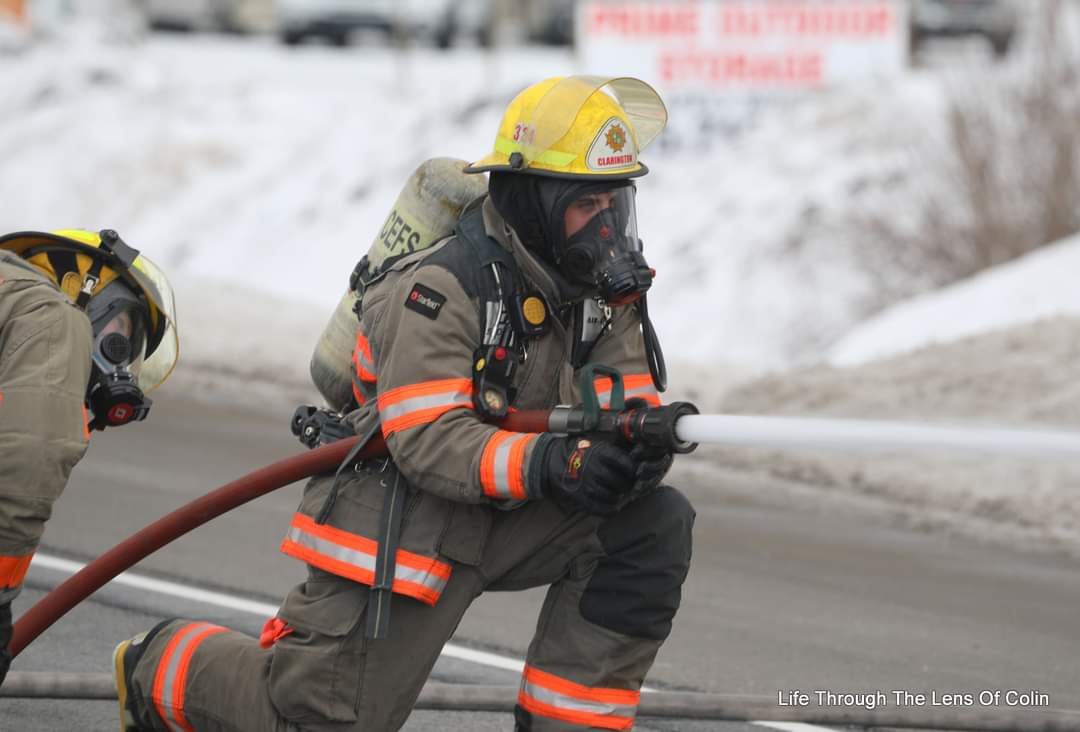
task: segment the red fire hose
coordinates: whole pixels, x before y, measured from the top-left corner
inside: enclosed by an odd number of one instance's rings
[[[20,617],[15,624],[10,649],[13,656],[17,656],[24,648],[73,607],[119,574],[160,548],[205,523],[245,503],[303,478],[335,468],[345,457],[358,438],[351,437],[278,462],[229,483],[172,512],[136,533],[90,563],[47,595]],[[359,457],[372,457],[384,454],[386,449],[381,434],[377,434],[361,452]]]
[[[279,488],[318,473],[332,470],[344,460],[359,438],[351,436],[268,466],[223,486],[167,515],[133,535],[90,563],[43,598],[15,622],[10,651],[14,657],[73,607],[119,574],[170,542],[228,511]],[[585,366],[581,375],[586,406],[512,412],[494,422],[500,429],[521,433],[608,434],[627,441],[658,445],[675,452],[690,452],[696,445],[678,439],[675,423],[683,416],[697,413],[696,407],[683,401],[657,407],[637,406],[623,410],[621,375],[616,371],[598,366]],[[593,372],[609,375],[614,381],[611,401],[614,409],[600,409],[593,382]],[[370,458],[388,454],[383,436],[377,432],[355,458]]]
[[[157,550],[205,523],[249,501],[314,474],[334,469],[346,456],[358,439],[354,436],[275,463],[229,483],[172,512],[136,533],[90,563],[43,598],[19,618],[14,627],[10,651],[15,656],[76,605],[118,575]],[[513,412],[498,423],[501,428],[521,432],[543,432],[548,430],[549,411]],[[387,454],[382,434],[376,434],[356,458],[368,458]]]

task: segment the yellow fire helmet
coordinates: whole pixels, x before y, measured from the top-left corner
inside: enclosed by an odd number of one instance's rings
[[[649,170],[638,159],[639,152],[654,140],[666,125],[667,111],[658,93],[642,80],[627,77],[569,76],[551,78],[528,87],[512,100],[503,116],[492,153],[466,167],[464,172],[511,171],[562,178],[605,179],[624,179],[645,175]]]
[[[115,232],[107,229],[97,233],[76,229],[48,232],[25,231],[0,236],[0,248],[22,257],[48,277],[79,307],[86,310],[89,303],[113,282],[119,279],[145,304],[149,319],[143,353],[134,355],[133,361],[139,363],[137,385],[145,394],[161,385],[173,371],[178,357],[179,343],[176,327],[175,302],[172,288],[162,271],[144,255],[125,244]]]

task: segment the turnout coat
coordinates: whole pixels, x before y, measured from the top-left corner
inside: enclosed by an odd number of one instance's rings
[[[0,252],[0,606],[9,602],[17,595],[54,503],[64,489],[72,469],[85,453],[89,438],[84,398],[90,375],[91,331],[89,320],[56,285],[27,262],[8,252]]]
[[[551,436],[506,432],[482,419],[474,402],[474,373],[487,317],[477,278],[486,274],[459,234],[396,262],[379,283],[364,291],[353,360],[355,400],[360,406],[347,416],[360,436],[379,428],[384,436],[392,459],[365,461],[337,479],[329,474],[311,480],[282,545],[282,551],[325,571],[368,585],[374,584],[381,525],[394,491],[405,491],[391,591],[434,606],[457,562],[474,566],[481,556],[494,512],[510,510],[540,496],[542,449]],[[574,323],[587,316],[585,302],[570,302],[558,283],[485,198],[469,207],[462,221],[473,215],[488,237],[509,253],[516,268],[514,290],[540,294],[546,306],[545,333],[527,340],[511,385],[511,409],[545,409],[581,401],[576,370],[570,354],[582,350]],[[661,402],[648,371],[638,312],[630,306],[611,310],[602,332],[588,350],[587,360],[620,369],[628,398],[637,397],[657,405]],[[611,382],[605,376],[595,383],[602,405],[610,394]]]

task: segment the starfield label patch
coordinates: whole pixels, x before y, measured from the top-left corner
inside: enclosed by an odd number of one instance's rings
[[[436,291],[421,284],[417,283],[410,292],[405,303],[405,307],[433,320],[437,318],[442,307],[447,298]]]

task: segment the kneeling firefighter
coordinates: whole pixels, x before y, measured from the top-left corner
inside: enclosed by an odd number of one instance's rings
[[[621,370],[627,396],[658,405],[664,367],[643,300],[652,280],[636,231],[634,178],[647,172],[637,153],[663,129],[667,114],[656,92],[639,80],[568,77],[547,80],[526,89],[507,107],[492,154],[464,169],[466,173],[489,172],[488,193],[464,208],[454,233],[422,251],[411,226],[392,213],[379,245],[355,270],[351,390],[320,389],[361,441],[381,429],[391,457],[344,463],[335,474],[312,478],[281,547],[285,553],[308,563],[310,577],[289,594],[258,640],[208,623],[173,619],[119,645],[114,656],[125,730],[391,730],[403,726],[434,664],[472,600],[484,592],[550,586],[526,661],[515,717],[519,730],[631,729],[643,680],[671,627],[690,562],[693,511],[684,495],[660,482],[673,461],[671,453],[600,440],[504,431],[490,423],[511,409],[543,409],[581,401],[577,372],[590,362]],[[308,409],[300,435],[317,443],[313,409]],[[600,399],[615,390],[609,378],[592,385]]]
[[[167,379],[176,361],[177,345],[171,288],[160,270],[112,231],[65,230],[53,233],[21,232],[0,236],[0,683],[10,663],[11,608],[55,502],[64,488],[71,470],[87,450],[90,432],[146,418],[151,404],[146,394]]]

